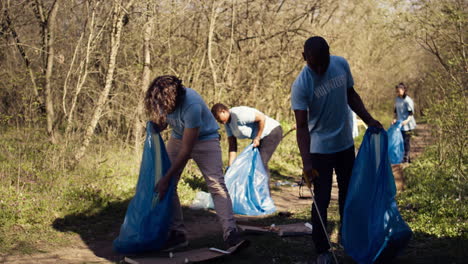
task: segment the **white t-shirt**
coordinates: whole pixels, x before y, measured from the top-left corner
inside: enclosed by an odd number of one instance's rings
[[[239,139],[243,139],[248,138],[253,139],[257,136],[258,130],[258,122],[255,122],[255,117],[256,113],[263,113],[253,108],[245,106],[241,106],[237,107],[230,108],[230,121],[224,125],[228,136],[233,136]],[[265,125],[261,138],[262,139],[266,136],[268,136],[273,129],[280,126],[279,122],[265,115],[266,116]]]

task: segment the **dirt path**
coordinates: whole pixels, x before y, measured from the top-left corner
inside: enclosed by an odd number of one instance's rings
[[[106,238],[90,243],[82,240],[80,236],[76,235],[70,242],[70,246],[53,250],[44,249],[45,253],[37,253],[29,255],[0,255],[0,263],[22,264],[37,263],[43,264],[56,263],[68,263],[72,264],[85,263],[118,263],[122,258],[122,256],[112,251],[112,240],[117,236],[118,228]],[[215,214],[198,213],[195,211],[190,213],[185,222],[187,227],[189,240],[195,240],[213,234],[221,234],[221,227]],[[283,186],[279,188],[274,188],[272,195],[278,211],[283,211],[294,212],[303,210],[305,207],[310,208],[311,204],[311,199],[303,199],[299,198],[299,187]],[[257,219],[260,217],[251,217],[236,215],[236,220],[245,222]],[[334,184],[332,199],[336,199],[337,195],[336,184]],[[302,192],[303,196],[310,197],[309,191],[304,188]]]
[[[411,159],[415,159],[421,155],[426,147],[433,143],[434,141],[431,134],[430,128],[428,124],[418,124],[417,128],[414,130],[415,134],[411,141]]]
[[[87,243],[81,239],[79,235],[70,241],[70,246],[56,249],[44,249],[45,253],[37,253],[29,255],[0,255],[0,263],[23,264],[37,263],[41,264],[58,263],[68,263],[72,264],[85,263],[117,263],[123,257],[112,251],[112,240],[117,236],[118,228],[116,228],[114,233],[110,233],[108,237],[91,243]],[[299,199],[299,187],[282,186],[279,188],[273,188],[272,195],[278,211],[287,211],[292,212],[302,210],[311,206],[311,199]],[[215,215],[205,213],[202,217],[198,216],[186,219],[186,223],[190,240],[201,238],[209,234],[221,233],[220,225]],[[415,132],[415,136],[412,140],[412,159],[416,159],[431,142],[430,137],[430,132],[426,124],[420,124]],[[333,184],[332,199],[337,200],[337,187],[336,182]],[[242,216],[235,217],[241,221],[248,221],[255,218]],[[302,193],[305,196],[310,196],[309,192],[305,187]]]

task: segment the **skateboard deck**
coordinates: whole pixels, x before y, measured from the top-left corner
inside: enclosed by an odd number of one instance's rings
[[[312,226],[308,223],[295,223],[293,224],[289,224],[273,226],[257,226],[245,224],[238,225],[241,230],[247,233],[274,233],[278,235],[283,237],[288,236],[295,236],[312,235]]]
[[[176,264],[195,263],[225,256],[234,253],[242,245],[240,243],[226,250],[223,250],[211,247],[212,248],[207,247],[190,250],[189,251],[175,252],[171,253],[167,252],[167,256],[149,257],[143,258],[125,257],[124,260],[126,263],[133,264]]]

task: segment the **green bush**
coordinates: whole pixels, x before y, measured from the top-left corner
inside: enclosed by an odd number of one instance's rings
[[[407,220],[414,232],[420,232],[433,235],[437,237],[459,237],[468,238],[468,207],[465,199],[459,197],[459,190],[463,189],[465,193],[468,187],[466,181],[460,185],[453,177],[453,171],[448,169],[440,164],[436,157],[436,147],[432,147],[426,151],[427,152],[404,171],[407,183],[407,188],[399,198],[399,203],[402,208],[403,217]]]

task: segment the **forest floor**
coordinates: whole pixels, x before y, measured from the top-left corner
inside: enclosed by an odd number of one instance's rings
[[[123,256],[112,251],[112,241],[118,234],[121,221],[121,217],[109,217],[109,211],[104,218],[99,216],[91,218],[75,217],[62,221],[59,230],[66,234],[68,242],[59,247],[45,244],[39,246],[39,253],[24,254],[0,255],[0,263],[24,264],[29,263],[122,263]],[[263,235],[247,236],[252,243],[249,248],[233,256],[228,256],[220,260],[213,260],[207,263],[305,263],[315,255],[310,237],[299,237],[283,238],[269,234]],[[280,175],[273,170],[272,191],[272,196],[278,212],[290,212],[291,215],[276,214],[264,217],[247,217],[236,214],[236,219],[240,222],[248,222],[258,225],[265,225],[304,222],[308,222],[310,217],[311,198],[307,189],[302,190],[302,198],[299,197],[299,187],[290,185],[274,186],[276,182],[281,181],[297,182],[299,176]],[[221,227],[214,212],[210,210],[192,210],[186,205],[183,209],[190,244],[189,249],[209,246],[223,248],[221,236]],[[428,237],[423,234],[415,234],[415,238],[411,242],[403,254],[395,260],[395,263],[447,263],[443,260],[451,257],[444,255],[443,248],[449,241]],[[337,243],[337,224],[339,219],[337,205],[337,186],[334,182],[332,194],[332,200],[329,211],[331,239],[334,245],[336,253],[341,263],[354,263],[351,258],[346,256],[343,250]],[[416,158],[430,142],[430,133],[427,125],[421,124],[418,128],[412,141],[412,157]],[[101,230],[103,225],[107,226],[106,231]]]

